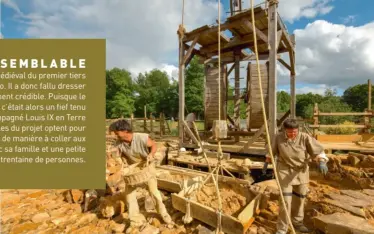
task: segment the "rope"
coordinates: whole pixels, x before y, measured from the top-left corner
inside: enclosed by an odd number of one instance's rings
[[[259,82],[261,98],[262,110],[266,134],[268,145],[268,151],[270,154],[272,162],[275,162],[272,150],[270,139],[269,131],[267,123],[267,116],[266,116],[264,100],[262,89],[261,74],[259,61],[258,54],[257,41],[256,34],[256,30],[253,30],[254,42],[255,51],[257,67],[258,77],[258,82]],[[278,172],[276,166],[273,167],[273,168],[277,184],[280,191],[280,195],[282,203],[283,206],[286,213],[287,218],[293,234],[296,234],[287,208],[281,188],[278,176]],[[252,24],[252,28],[255,29],[255,18],[254,13],[253,0],[251,0],[251,10]],[[269,0],[270,5],[271,4],[278,1],[277,0],[273,0],[273,1]]]

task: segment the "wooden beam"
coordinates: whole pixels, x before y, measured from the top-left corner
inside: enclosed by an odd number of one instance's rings
[[[187,67],[191,61],[193,57],[194,57],[196,53],[195,54],[195,50],[193,50],[191,56],[189,56],[189,57],[185,63],[185,65],[184,63],[185,67]]]
[[[269,91],[268,89],[269,95],[269,132],[271,139],[272,143],[277,131],[277,87],[277,67],[276,69],[277,61],[277,28],[278,22],[277,4],[270,4],[268,9],[269,19],[269,44],[270,48],[269,55]]]
[[[253,40],[253,36],[254,35],[250,34],[239,38],[240,37],[234,37],[229,41],[227,41],[223,43],[221,43],[221,50],[227,49],[230,48],[233,50],[236,50],[233,48],[241,47],[239,46],[246,45],[246,46],[242,48],[246,48],[253,47],[254,45]],[[213,43],[213,44],[201,47],[200,50],[203,53],[212,53],[218,51],[218,43]],[[262,42],[257,44],[259,45],[263,45],[267,43],[265,43],[261,41]]]
[[[372,116],[374,115],[370,112],[343,112],[337,113],[339,112],[332,113],[324,112],[320,112],[316,115],[321,116]]]
[[[193,40],[196,35],[199,34],[202,36],[213,33],[216,35],[218,30],[218,25],[212,26],[213,27],[206,25],[202,27],[201,27],[190,32],[185,33],[185,38],[184,36],[183,42],[187,42]],[[229,21],[225,21],[227,22],[221,24],[220,29],[222,31],[229,30],[233,28],[234,27],[239,27],[242,25],[241,20],[241,18],[237,19],[234,19],[234,17],[230,17]],[[255,18],[258,19],[262,18],[262,17],[266,16],[266,12],[265,11],[261,11],[257,13],[255,13]]]
[[[278,49],[281,43],[282,39],[283,31],[282,30],[278,30],[277,35],[277,52],[278,50]]]
[[[282,31],[283,31],[283,34],[282,34],[284,38],[285,43],[289,49],[293,49],[294,47],[294,45],[291,40],[289,34],[288,34],[286,29],[281,18],[277,12],[276,13],[277,16],[276,19],[278,21]],[[270,7],[269,8],[270,10]]]
[[[191,138],[195,143],[195,144],[200,145],[199,142],[191,130],[188,126],[189,125],[185,122],[187,121],[183,121],[183,125],[184,125],[186,131]]]
[[[295,119],[296,117],[296,79],[295,75],[291,75],[290,84],[291,98],[290,102],[291,118]]]
[[[199,56],[203,58],[205,58],[207,57],[198,50],[194,48],[193,47],[193,52],[194,54]],[[190,46],[185,43],[184,44],[184,49],[190,49]]]
[[[179,147],[182,148],[184,140],[184,125],[185,105],[185,98],[184,77],[184,72],[185,68],[184,59],[184,51],[185,53],[184,44],[181,37],[179,37],[179,77],[178,81],[179,85],[179,117],[178,121],[179,133]]]
[[[368,126],[364,125],[342,125],[344,124],[338,125],[316,125],[312,124],[314,125],[309,125],[309,127],[314,128],[365,128]]]
[[[251,129],[250,122],[251,124],[251,104],[249,98],[250,100],[250,96],[251,78],[251,64],[252,63],[248,62],[247,67],[247,74],[246,91],[247,98],[246,109],[246,120],[247,130],[250,131]]]
[[[237,129],[240,129],[240,86],[240,55],[239,51],[235,51],[235,75],[235,96],[234,113],[234,117],[235,125]],[[239,139],[237,136],[234,140],[239,141]]]
[[[183,63],[186,64],[186,63],[190,57],[194,49],[194,47],[196,44],[199,38],[199,35],[197,35],[194,39],[189,48],[185,56],[184,57]]]
[[[183,42],[188,42],[192,40],[193,40],[197,33],[200,33],[201,36],[216,32],[218,31],[218,25],[216,26],[210,27],[210,28],[203,31],[194,33],[190,32],[191,33],[186,33],[185,38],[184,36]],[[223,31],[233,27],[234,26],[238,25],[238,22],[236,21],[232,22],[226,22],[222,24],[221,23],[220,30]]]
[[[260,129],[256,132],[254,136],[247,141],[244,147],[244,148],[248,149],[253,143],[255,143],[258,138],[262,135],[265,130],[265,125],[266,124],[262,125]]]
[[[289,55],[290,61],[291,65],[290,63],[291,70],[290,68],[291,74],[291,76],[295,76],[296,75],[295,66],[295,57],[294,53],[295,53],[293,49],[289,49]]]
[[[252,23],[253,22],[251,22],[247,19],[242,19],[243,27],[244,27],[248,30],[253,31],[251,32],[256,31],[256,35],[260,38],[266,43],[268,43],[268,38],[262,31],[255,27],[254,29]]]
[[[235,64],[233,64],[230,68],[228,72],[227,73],[227,78],[230,74],[234,69],[235,67]]]
[[[221,62],[224,63],[234,63],[235,61],[234,55],[233,57],[229,57],[221,58]],[[256,58],[255,54],[251,54],[247,56],[246,56],[240,60],[242,61],[251,61],[256,60]],[[267,53],[263,54],[259,54],[259,60],[268,60],[269,56],[269,54]],[[206,60],[205,63],[216,63],[218,62],[218,58],[213,58]],[[281,58],[281,57],[278,53],[277,58],[277,59]]]
[[[291,113],[291,112],[290,108],[279,120],[278,122],[277,120],[277,125],[278,127],[281,126],[281,125],[285,120]]]
[[[278,61],[284,66],[291,72],[292,70],[291,66],[286,63],[282,58],[278,58]]]
[[[371,79],[368,79],[368,110],[370,111],[372,108],[372,99],[371,101],[372,97],[372,93],[371,95],[372,92],[371,89],[372,91]]]

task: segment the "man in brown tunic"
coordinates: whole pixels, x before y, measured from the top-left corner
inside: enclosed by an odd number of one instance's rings
[[[124,156],[123,160],[129,165],[137,163],[140,165],[146,163],[147,159],[152,162],[159,156],[155,142],[150,138],[148,134],[142,133],[133,133],[130,124],[125,120],[119,120],[110,125],[109,132],[114,132],[117,136],[119,140],[119,144],[116,145]],[[135,227],[145,224],[145,218],[139,211],[136,193],[137,187],[126,186],[125,190],[126,202],[128,208],[129,218],[132,226]],[[157,187],[157,179],[153,177],[148,180],[148,186],[150,194],[155,198],[158,211],[166,224],[172,224],[172,220],[163,203],[161,195]],[[154,163],[151,163],[150,168],[154,170]],[[124,175],[129,171],[124,168]]]
[[[301,233],[308,233],[311,231],[303,224],[304,214],[304,204],[308,189],[309,177],[309,160],[318,160],[320,172],[325,175],[326,175],[328,169],[326,165],[328,159],[325,154],[322,146],[316,139],[305,133],[299,131],[299,126],[296,120],[292,119],[288,119],[283,123],[284,131],[276,135],[272,143],[272,148],[273,156],[277,156],[276,166],[282,194],[283,194],[294,228]],[[277,234],[286,234],[288,227],[288,220],[283,205],[280,205],[280,210],[277,227]],[[268,153],[266,156],[266,161],[270,163],[272,159]]]

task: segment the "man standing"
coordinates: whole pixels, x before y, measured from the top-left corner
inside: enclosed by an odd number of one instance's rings
[[[127,120],[121,119],[111,124],[109,128],[109,132],[114,132],[120,142],[117,146],[122,154],[123,154],[128,165],[139,163],[144,165],[148,160],[150,162],[155,160],[155,156],[157,149],[155,142],[150,138],[148,134],[142,133],[133,133],[130,125]],[[139,211],[136,193],[137,187],[126,186],[125,190],[126,202],[128,209],[129,217],[131,224],[131,226],[136,227],[142,226],[145,222],[145,218]],[[157,186],[157,179],[153,177],[147,181],[150,194],[155,198],[158,211],[165,223],[170,224],[172,223],[171,217],[168,213],[164,204],[163,203],[162,198]],[[151,163],[150,167],[154,167],[154,163]]]
[[[278,176],[281,188],[281,191],[284,197],[288,212],[291,218],[294,228],[301,233],[308,233],[311,231],[303,224],[304,214],[304,204],[308,189],[309,177],[309,160],[318,160],[320,172],[325,175],[328,170],[327,165],[328,159],[321,144],[312,137],[305,133],[299,131],[299,126],[296,120],[292,119],[288,119],[283,123],[284,132],[281,132],[276,135],[272,143],[272,149],[273,155],[277,157],[276,167],[278,172]],[[285,210],[281,202],[277,228],[277,234],[286,234],[288,229],[288,221]],[[271,158],[269,154],[266,154],[266,160],[269,164],[271,162]]]

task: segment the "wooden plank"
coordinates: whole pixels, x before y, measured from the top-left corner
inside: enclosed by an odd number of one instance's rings
[[[342,125],[309,125],[309,127],[314,128],[365,128],[368,126],[362,125],[344,125],[340,124]]]
[[[217,158],[217,152],[212,152],[206,151],[208,152],[205,152],[207,157],[210,158]],[[222,153],[223,159],[228,160],[230,159],[230,154],[228,153]]]
[[[185,90],[184,83],[185,85],[185,80],[184,76],[185,72],[184,55],[185,50],[184,48],[185,44],[182,42],[182,38],[180,36],[179,39],[179,76],[178,80],[179,88],[179,117],[178,121],[179,131],[179,146],[183,145],[184,139],[184,128],[185,108]]]
[[[334,113],[322,112],[318,112],[318,116],[372,116],[373,114],[369,112],[346,112]]]
[[[277,22],[279,22],[280,27],[283,32],[283,34],[282,34],[285,39],[285,44],[287,45],[288,49],[293,49],[293,43],[291,41],[289,34],[288,34],[286,29],[283,23],[281,18],[276,10],[275,10],[274,14],[273,14],[271,10],[273,6],[276,7],[275,5],[270,5],[269,8],[269,13],[270,23],[272,20],[270,19],[274,18],[274,21]],[[277,15],[277,17],[273,17],[271,16],[273,15]],[[279,23],[275,24],[277,25]]]
[[[182,62],[186,64],[187,60],[189,59],[191,55],[193,50],[194,50],[194,46],[195,46],[199,37],[199,35],[196,35],[194,39],[190,46],[190,47],[187,52],[185,56],[184,57],[184,61]]]
[[[186,122],[187,121],[183,121],[183,122],[185,129],[191,138],[195,143],[199,145],[199,141],[197,140],[195,136],[192,132],[190,128],[188,126]]]
[[[251,146],[261,135],[265,130],[265,123],[255,134],[251,139],[250,138],[246,144],[245,143],[245,148],[247,148]]]
[[[291,95],[290,112],[291,118],[296,118],[296,80],[295,75],[292,75],[291,73],[291,80],[290,85]]]
[[[277,45],[276,49],[278,52],[278,49],[281,44],[283,32],[282,30],[278,30],[277,35]]]
[[[286,63],[283,59],[279,58],[278,61],[285,67],[290,71],[292,71],[292,70],[291,66]]]
[[[317,135],[317,140],[322,142],[354,142],[361,141],[362,137],[361,135]]]
[[[190,206],[190,213],[192,217],[213,227],[217,227],[218,221],[218,216],[216,212],[213,208],[200,204],[193,200],[187,200],[184,196],[184,191],[182,191],[178,194],[172,194],[172,204],[174,208],[184,213],[188,212],[187,211],[187,204],[191,205]],[[244,220],[240,220],[232,216],[227,215],[222,213],[221,218],[222,232],[229,234],[241,234],[245,233],[249,226],[248,222],[252,223],[254,221],[250,219],[254,217],[258,208],[260,199],[261,198],[258,194],[253,200],[245,207],[246,212],[240,217]],[[243,219],[248,218],[248,221]],[[252,212],[248,212],[252,209]]]
[[[253,32],[254,31],[256,31],[256,36],[257,36],[262,39],[265,43],[268,43],[268,37],[260,30],[256,27],[253,27],[252,22],[251,22],[247,19],[242,19],[243,27]]]

